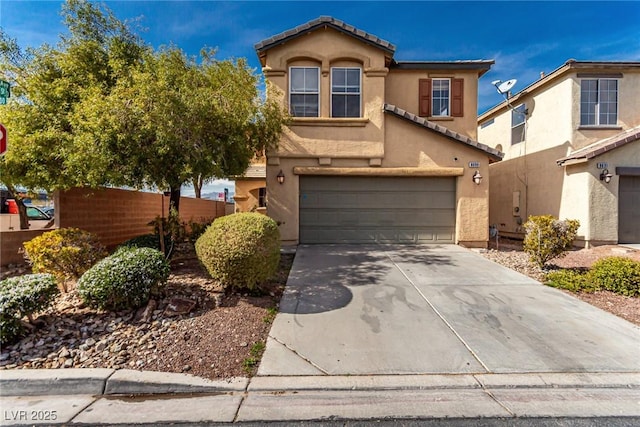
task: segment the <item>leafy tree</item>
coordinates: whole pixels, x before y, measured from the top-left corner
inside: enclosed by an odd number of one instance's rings
[[[203,50],[199,59],[187,57],[179,48],[172,46],[155,51],[143,43],[127,23],[121,22],[106,7],[83,0],[68,0],[61,12],[69,31],[55,48],[47,45],[24,51],[4,32],[0,32],[0,72],[4,79],[12,82],[14,96],[9,104],[0,110],[0,120],[10,130],[11,148],[0,162],[3,183],[10,189],[18,185],[49,190],[64,189],[78,186],[123,185],[138,187],[147,186],[171,189],[171,206],[179,210],[180,185],[193,181],[198,191],[208,179],[239,174],[245,170],[252,158],[277,141],[287,116],[279,104],[261,99],[257,88],[258,78],[243,60],[216,60],[212,50]]]
[[[130,79],[121,81],[108,97],[96,97],[91,102],[95,112],[87,120],[97,133],[105,121],[113,133],[105,149],[114,155],[132,185],[168,188],[171,192],[171,206],[179,209],[180,186],[188,182],[193,182],[197,194],[207,179],[241,174],[248,166],[250,161],[267,147],[276,144],[287,115],[275,101],[263,101],[259,98],[257,77],[243,59],[233,60],[216,60],[212,50],[203,50],[199,59],[187,57],[178,47],[170,46],[146,55],[142,66],[133,72]]]
[[[87,99],[99,95],[105,96],[113,89],[120,78],[126,77],[129,69],[140,62],[143,52],[148,49],[126,24],[118,20],[108,9],[84,0],[70,0],[63,6],[62,15],[69,30],[56,47],[48,45],[22,50],[16,41],[0,28],[0,76],[12,83],[12,97],[7,105],[0,108],[0,121],[8,128],[10,148],[0,161],[2,172],[0,179],[14,195],[16,186],[21,185],[28,188],[61,189],[84,185],[125,184],[113,166],[113,158],[96,143],[96,136],[85,132],[82,123]],[[28,228],[25,207],[18,196],[17,201],[21,214],[21,228]]]

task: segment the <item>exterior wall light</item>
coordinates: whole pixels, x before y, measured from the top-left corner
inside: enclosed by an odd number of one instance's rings
[[[605,182],[606,184],[610,183],[611,180],[613,175],[610,173],[609,173],[608,169],[603,169],[599,176],[600,180]]]
[[[474,175],[472,177],[473,182],[477,185],[479,185],[481,182],[483,178],[479,172],[480,171],[475,171]]]
[[[277,180],[279,184],[283,184],[285,180],[285,176],[282,170],[282,168],[277,175]]]

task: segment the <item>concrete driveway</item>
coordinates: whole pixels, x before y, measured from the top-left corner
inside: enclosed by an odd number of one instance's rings
[[[581,372],[640,372],[640,329],[632,324],[486,259],[474,252],[454,245],[401,246],[397,245],[319,245],[299,246],[277,316],[272,327],[258,375],[355,375],[378,374]]]

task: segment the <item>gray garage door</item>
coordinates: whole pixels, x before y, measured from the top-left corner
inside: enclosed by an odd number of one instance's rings
[[[619,215],[618,238],[620,243],[640,243],[640,176],[620,176],[619,187]]]
[[[409,177],[344,177],[300,176],[300,243],[360,243],[383,242],[406,243],[453,243],[455,230],[455,178]]]

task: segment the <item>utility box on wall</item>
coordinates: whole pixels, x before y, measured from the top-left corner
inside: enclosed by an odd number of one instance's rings
[[[513,192],[512,210],[513,216],[517,217],[521,215],[520,210],[520,191]]]

